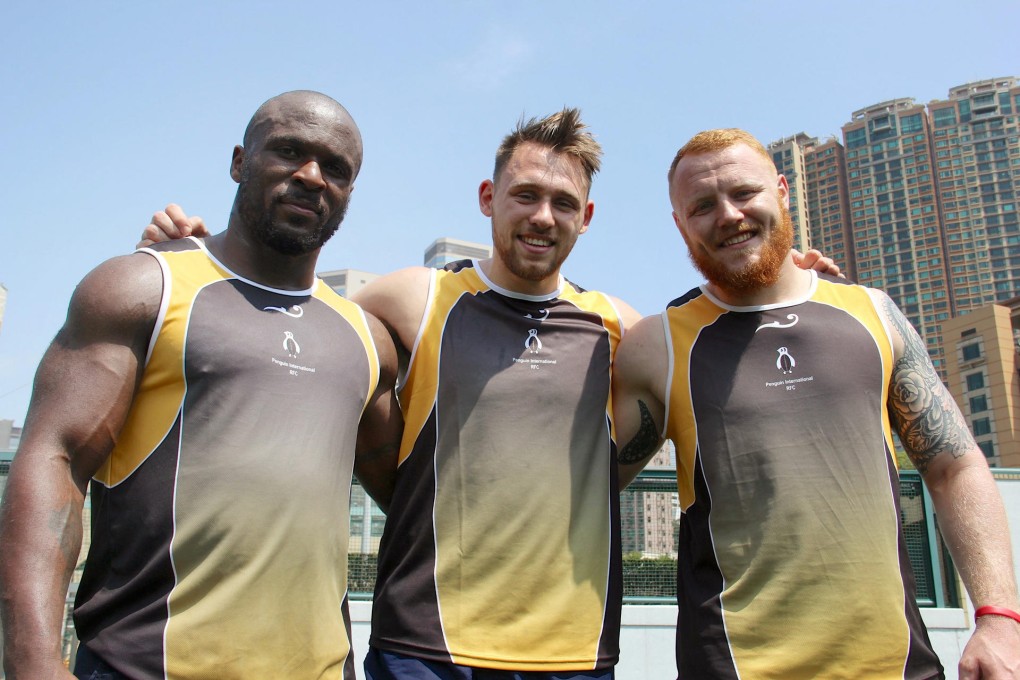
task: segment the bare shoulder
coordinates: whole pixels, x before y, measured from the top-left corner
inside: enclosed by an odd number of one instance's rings
[[[361,306],[370,314],[375,316],[403,344],[405,349],[409,349],[417,332],[427,304],[429,286],[433,270],[425,267],[409,267],[381,277],[371,282],[352,296],[352,300]]]
[[[653,315],[642,319],[630,328],[619,345],[614,363],[614,378],[658,392],[658,381],[664,386],[668,360],[665,333],[661,316]]]
[[[154,322],[159,310],[163,287],[163,274],[160,266],[154,257],[145,253],[134,253],[107,260],[88,273],[75,290],[69,307],[68,322],[78,328],[102,330],[105,326],[108,330],[125,329]]]
[[[880,290],[872,288],[866,288],[868,293],[876,307],[889,333],[893,346],[894,356],[898,359],[914,350],[924,350],[925,357],[927,353],[919,337],[910,322],[886,293]],[[921,348],[917,347],[917,343],[921,343]]]
[[[630,330],[642,319],[642,315],[638,312],[630,305],[621,299],[614,296],[607,296],[619,313],[625,329]]]
[[[394,341],[388,329],[378,318],[367,311],[365,314],[369,329],[378,355],[383,383],[393,384],[398,368],[398,356]]]

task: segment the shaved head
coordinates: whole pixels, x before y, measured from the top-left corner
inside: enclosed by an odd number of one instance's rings
[[[338,102],[325,94],[309,90],[295,90],[272,97],[263,103],[252,116],[244,132],[243,147],[250,147],[265,129],[275,123],[283,123],[297,116],[304,117],[315,114],[322,119],[332,119],[342,124],[349,136],[348,141],[356,146],[357,165],[355,175],[360,168],[363,151],[360,131],[349,112]]]

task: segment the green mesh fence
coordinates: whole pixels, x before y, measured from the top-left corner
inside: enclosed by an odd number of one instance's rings
[[[676,595],[676,550],[679,515],[674,470],[657,469],[644,471],[621,495],[621,538],[624,556],[623,584],[625,600],[631,603],[673,603]],[[905,471],[900,478],[901,521],[904,531],[905,545],[915,577],[918,601],[921,606],[959,606],[955,575],[951,561],[938,533],[930,530],[934,523],[919,474]],[[349,573],[349,590],[352,599],[370,599],[373,592],[376,572],[376,555],[385,517],[356,484],[352,498]]]

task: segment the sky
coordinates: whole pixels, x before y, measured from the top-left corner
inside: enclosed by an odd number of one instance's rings
[[[1020,74],[1020,3],[1010,0],[846,3],[790,2],[591,1],[582,2],[460,0],[299,3],[221,0],[162,2],[60,2],[9,0],[0,7],[0,281],[9,291],[0,337],[0,418],[23,424],[36,366],[64,318],[69,297],[84,274],[109,257],[130,252],[153,212],[175,201],[219,231],[226,223],[236,187],[228,175],[231,152],[259,103],[285,90],[315,89],[335,97],[352,113],[364,136],[365,159],[344,226],[319,255],[319,271],[352,268],[382,273],[421,263],[424,249],[440,235],[489,243],[491,226],[478,210],[477,186],[491,174],[495,148],[521,116],[541,116],[576,105],[604,149],[603,168],[593,183],[594,219],[564,267],[564,275],[585,288],[607,291],[649,315],[700,282],[671,218],[665,176],[676,149],[700,129],[744,127],[765,143],[803,131],[817,137],[837,136],[854,111],[892,98],[945,99],[951,87],[976,80]]]

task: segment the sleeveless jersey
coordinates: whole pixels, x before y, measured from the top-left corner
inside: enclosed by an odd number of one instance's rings
[[[348,517],[356,432],[364,408],[378,381],[378,358],[363,312],[320,281],[305,291],[277,291],[240,278],[212,258],[198,240],[187,239],[143,249],[158,260],[163,271],[163,296],[141,382],[113,452],[92,480],[92,543],[77,596],[75,618],[81,642],[121,673],[131,678],[258,678],[333,679],[354,678],[346,612]]]
[[[608,417],[611,359],[623,331],[619,315],[605,294],[585,291],[561,280],[561,290],[546,296],[524,296],[494,286],[475,263],[463,260],[433,273],[427,307],[399,395],[405,423],[396,490],[381,543],[371,642],[374,647],[420,658],[485,668],[549,671],[609,668],[617,662],[622,589],[615,454]]]
[[[683,514],[679,538],[677,656],[680,678],[783,678],[932,678],[943,672],[927,637],[914,597],[915,586],[900,527],[898,477],[886,405],[893,358],[891,339],[867,290],[835,279],[816,278],[807,297],[793,304],[747,308],[728,307],[698,288],[671,303],[663,316],[671,356],[665,433],[676,445],[679,499]]]

